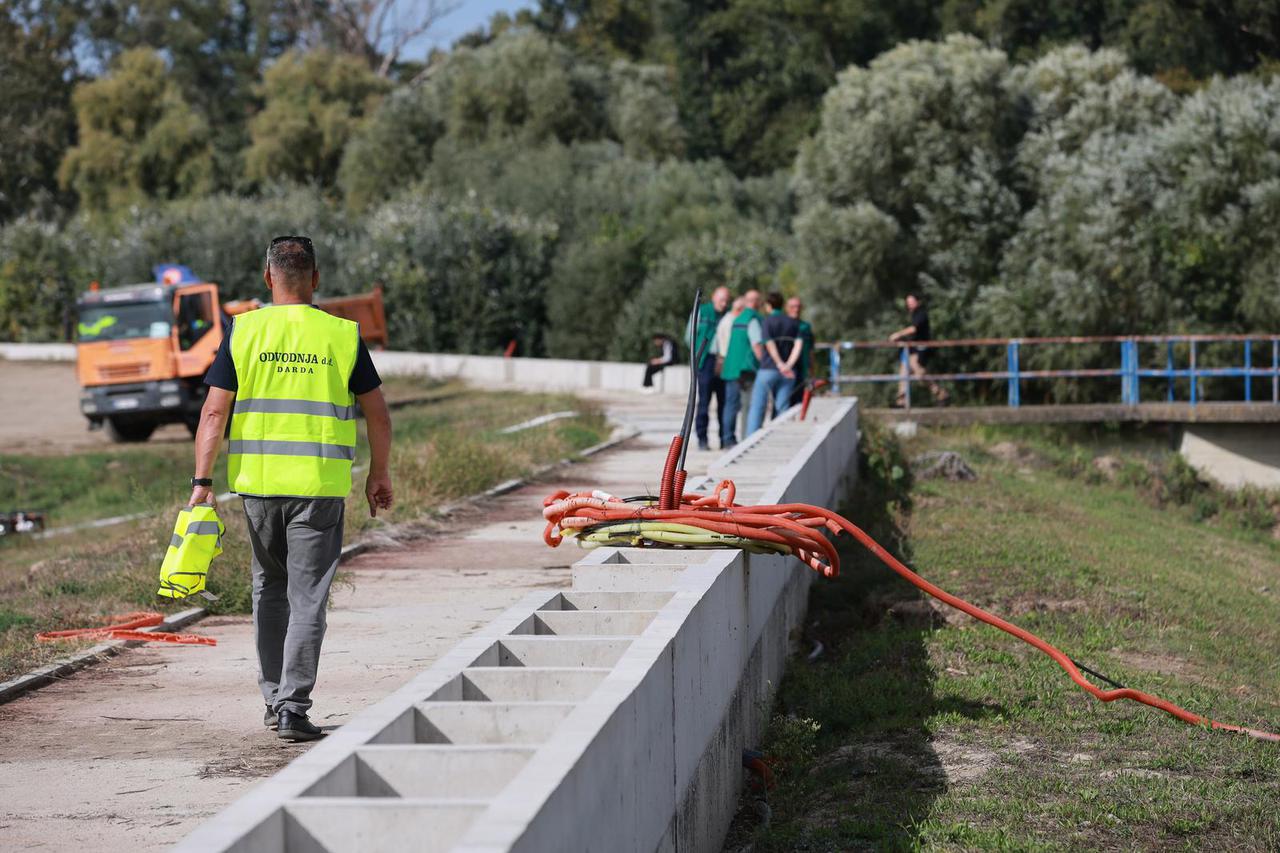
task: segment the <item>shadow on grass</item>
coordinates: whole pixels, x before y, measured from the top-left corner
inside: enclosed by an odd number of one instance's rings
[[[765,750],[775,764],[778,786],[767,795],[768,810],[755,801],[759,795],[747,794],[726,842],[726,849],[787,850],[910,849],[916,841],[915,825],[927,818],[931,804],[946,791],[946,774],[930,740],[926,720],[940,716],[981,718],[1005,712],[999,705],[937,696],[925,641],[944,616],[913,586],[898,577],[862,547],[842,536],[840,543],[842,574],[837,580],[816,582],[811,593],[804,647],[792,660],[778,692]],[[842,512],[908,564],[911,551],[900,524],[910,511],[908,467],[892,437],[867,424],[857,487]],[[821,655],[808,659],[820,642]],[[760,813],[769,812],[767,826]]]

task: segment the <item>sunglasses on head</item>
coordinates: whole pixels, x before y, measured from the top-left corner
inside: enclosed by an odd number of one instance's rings
[[[272,247],[283,242],[296,242],[301,244],[309,250],[313,248],[312,240],[308,237],[299,235],[285,235],[275,237],[271,240],[270,245]]]

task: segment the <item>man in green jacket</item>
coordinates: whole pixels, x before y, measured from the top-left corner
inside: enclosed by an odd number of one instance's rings
[[[720,367],[720,378],[725,382],[725,404],[721,422],[721,434],[722,448],[726,449],[736,445],[736,424],[744,388],[749,388],[763,353],[763,336],[758,309],[760,302],[760,292],[753,289],[743,295],[743,310],[732,320],[732,327],[723,353],[719,352],[720,340],[716,341],[717,353],[721,358]]]
[[[686,331],[686,341],[695,355],[700,354],[696,367],[697,402],[694,426],[700,450],[709,450],[708,428],[710,420],[710,405],[712,396],[716,401],[717,424],[722,421],[725,410],[725,383],[716,373],[716,359],[712,345],[717,326],[728,310],[731,296],[728,287],[720,286],[713,291],[710,301],[702,304],[699,309],[696,325],[691,321]],[[725,434],[721,430],[720,437],[721,447],[725,446]]]

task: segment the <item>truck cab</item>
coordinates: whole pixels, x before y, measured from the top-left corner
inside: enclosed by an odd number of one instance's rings
[[[107,289],[92,288],[77,301],[78,317],[77,375],[83,390],[79,407],[93,429],[105,426],[113,441],[145,441],[159,424],[183,423],[194,433],[206,390],[202,381],[223,339],[225,325],[216,284],[162,276],[160,282]]]

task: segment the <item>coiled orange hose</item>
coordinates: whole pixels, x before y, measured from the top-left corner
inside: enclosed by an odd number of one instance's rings
[[[574,494],[561,490],[544,499],[545,542],[552,547],[559,546],[564,534],[579,535],[606,523],[646,521],[680,524],[773,545],[785,545],[799,559],[828,578],[838,575],[839,559],[834,545],[819,531],[848,532],[890,569],[929,595],[1038,649],[1057,663],[1077,686],[1103,702],[1129,699],[1163,711],[1187,723],[1280,743],[1280,734],[1220,722],[1192,713],[1162,698],[1131,688],[1104,690],[1090,683],[1066,654],[1043,639],[944,590],[914,572],[853,523],[828,509],[805,504],[739,506],[733,502],[736,490],[732,481],[724,480],[711,495],[683,494],[677,505],[672,498],[673,506],[629,503],[600,491]],[[672,484],[667,476],[679,449],[678,436],[669,450],[663,485]]]

